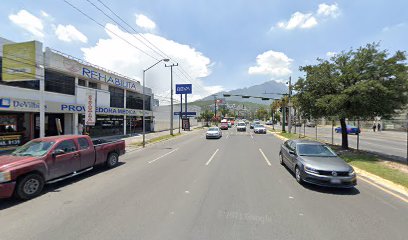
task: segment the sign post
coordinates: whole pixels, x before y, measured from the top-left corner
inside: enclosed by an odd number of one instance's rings
[[[176,84],[176,94],[180,94],[181,104],[180,109],[180,114],[179,112],[180,117],[178,118],[182,119],[182,126],[183,130],[190,130],[190,124],[188,116],[187,99],[187,94],[192,94],[192,84]],[[183,119],[182,106],[183,108],[182,99],[182,95],[185,94],[185,116]]]

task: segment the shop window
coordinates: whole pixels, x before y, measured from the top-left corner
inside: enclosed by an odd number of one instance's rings
[[[88,85],[89,88],[98,89],[99,89],[98,84],[93,82],[89,82]]]
[[[60,93],[72,95],[75,95],[75,77],[70,76],[60,73],[47,70],[45,70],[45,91]]]
[[[86,81],[81,79],[78,79],[78,85],[80,86],[84,86],[85,88],[86,84]]]
[[[135,92],[127,91],[126,102],[126,107],[132,109],[143,109],[143,95]],[[147,110],[151,110],[150,105],[150,96],[147,96],[146,94],[145,105],[145,109]]]
[[[110,107],[124,108],[124,90],[119,88],[110,86],[109,88],[110,96]]]

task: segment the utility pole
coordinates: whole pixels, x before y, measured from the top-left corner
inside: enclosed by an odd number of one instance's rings
[[[170,119],[170,135],[173,135],[173,71],[173,67],[178,66],[178,63],[174,64],[174,63],[170,65],[167,65],[166,63],[165,67],[170,67],[171,71],[171,102]]]
[[[291,109],[292,105],[291,100],[292,89],[291,80],[291,75],[289,78],[289,86],[288,103],[288,112],[289,110],[288,117],[288,130],[290,134],[291,132],[292,123],[291,118],[291,111],[292,113]]]
[[[217,101],[217,95],[213,95],[214,99],[214,116],[216,119],[217,111],[216,103]]]

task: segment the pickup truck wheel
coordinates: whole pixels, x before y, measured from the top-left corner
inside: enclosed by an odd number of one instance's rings
[[[15,192],[16,197],[23,200],[28,200],[38,196],[41,192],[43,188],[45,183],[44,179],[41,175],[34,173],[25,176],[19,180],[18,180]]]
[[[112,153],[108,155],[106,166],[109,168],[113,168],[117,165],[119,161],[119,157],[117,153]]]

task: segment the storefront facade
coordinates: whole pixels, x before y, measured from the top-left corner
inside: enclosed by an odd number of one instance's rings
[[[138,81],[102,68],[53,50],[47,48],[43,55],[44,66],[42,75],[45,87],[41,96],[39,80],[25,81],[4,81],[0,75],[0,150],[20,145],[29,140],[40,136],[40,127],[45,128],[45,136],[65,134],[88,134],[92,137],[99,137],[117,135],[124,135],[141,131],[143,111],[143,98],[145,98],[145,119],[147,130],[152,129],[153,120],[152,103],[153,95],[151,89],[145,88],[146,95],[142,95],[143,88]],[[85,126],[85,109],[87,101],[87,95],[90,91],[96,98],[95,116],[96,114],[95,124],[91,126]],[[45,117],[42,124],[40,120],[40,104],[43,98]],[[8,57],[0,55],[0,67],[4,71],[1,64]]]

